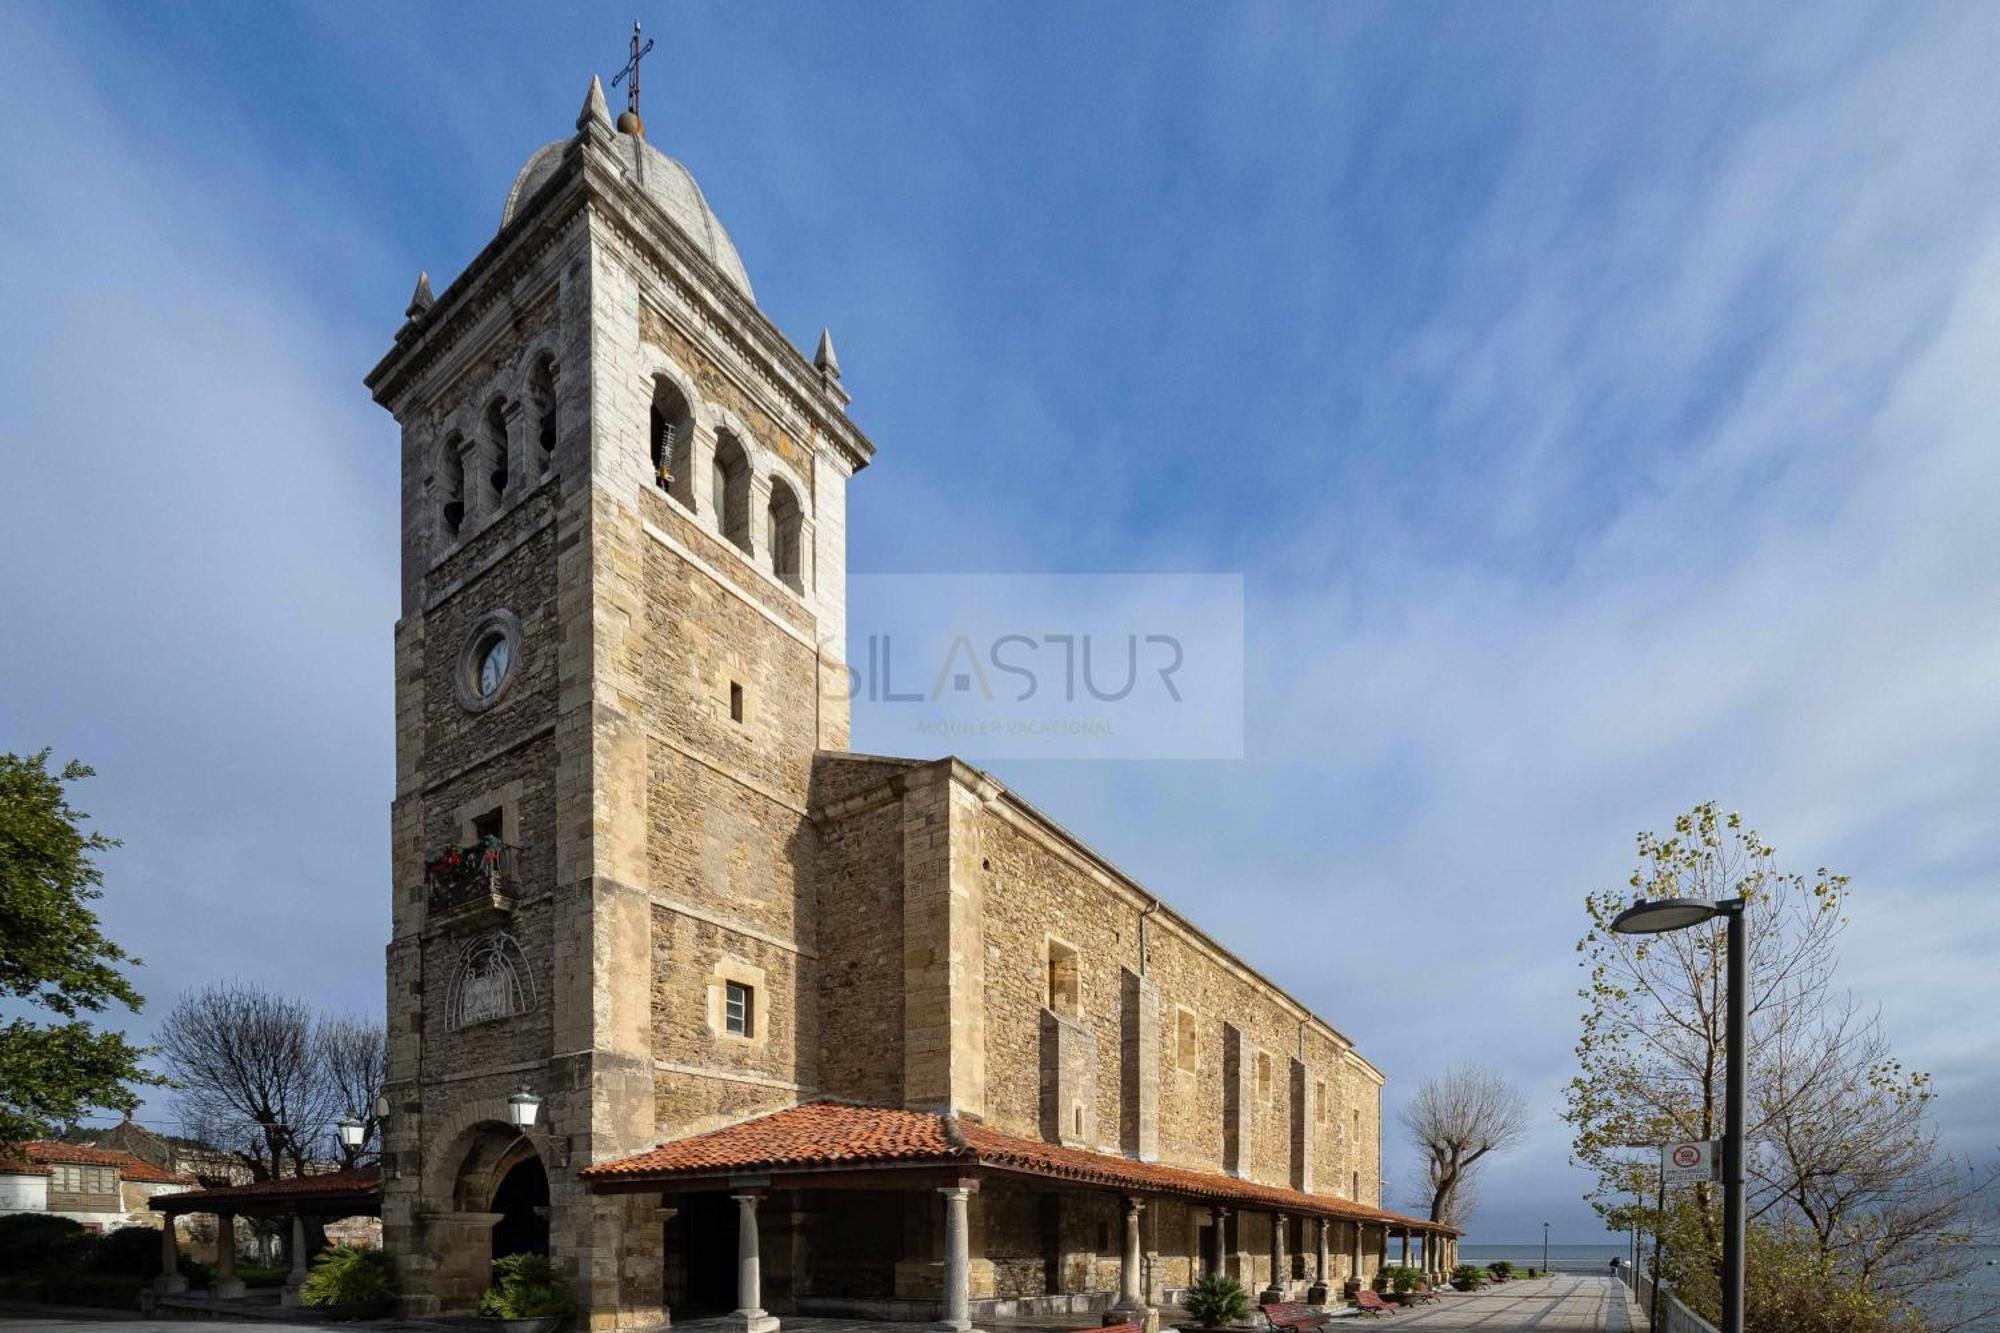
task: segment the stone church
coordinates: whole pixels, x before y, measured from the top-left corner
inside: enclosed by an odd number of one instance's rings
[[[546,1250],[595,1328],[647,1326],[713,1313],[761,1330],[796,1312],[926,1321],[961,1330],[998,1314],[1114,1310],[1142,1319],[1211,1266],[1301,1299],[1375,1270],[1395,1238],[1441,1265],[1452,1233],[1380,1208],[1381,1072],[1342,1034],[1001,783],[967,763],[851,754],[844,659],[847,488],[876,450],[852,419],[830,338],[805,357],[760,310],[746,267],[687,169],[649,142],[635,108],[614,120],[594,79],[572,133],[533,152],[508,191],[493,240],[436,296],[424,280],[367,387],[401,425],[401,614],[395,630],[394,926],[387,961],[390,1064],[379,1206],[411,1314],[471,1310],[499,1253]]]

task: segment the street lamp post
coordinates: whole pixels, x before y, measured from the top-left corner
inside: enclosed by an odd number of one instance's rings
[[[1656,934],[1682,929],[1722,916],[1726,919],[1727,997],[1725,1124],[1723,1147],[1724,1196],[1721,1333],[1744,1333],[1746,1195],[1744,1165],[1745,1127],[1745,1091],[1747,1083],[1747,953],[1746,900],[1740,897],[1728,899],[1641,899],[1614,918],[1610,929],[1621,934]]]
[[[1546,1275],[1549,1271],[1549,1257],[1550,1249],[1549,1242],[1550,1222],[1544,1221],[1544,1239],[1542,1272]]]

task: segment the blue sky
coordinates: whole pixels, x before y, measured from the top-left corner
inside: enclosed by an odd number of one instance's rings
[[[1473,1239],[1593,1238],[1554,1112],[1575,1034],[1580,897],[1625,877],[1633,834],[1710,795],[1743,810],[1786,855],[1857,877],[1843,982],[1883,1012],[1907,1062],[1937,1071],[1948,1144],[1995,1153],[2000,741],[1996,352],[2000,352],[2000,18],[1981,6],[970,5],[648,3],[648,133],[691,167],[740,249],[766,313],[804,348],[829,324],[878,462],[851,487],[850,566],[858,572],[1241,572],[1248,593],[1249,734],[1241,763],[993,763],[995,770],[1349,1031],[1390,1074],[1389,1107],[1452,1058],[1512,1069],[1541,1113],[1531,1144],[1492,1169]],[[510,178],[534,147],[568,132],[589,75],[620,64],[632,8],[368,5],[0,7],[0,495],[0,748],[55,747],[101,768],[81,799],[127,846],[107,860],[106,921],[143,956],[152,1012],[208,976],[252,976],[360,1011],[377,1009],[386,930],[396,435],[358,382],[391,339],[419,266],[443,285],[491,237]]]

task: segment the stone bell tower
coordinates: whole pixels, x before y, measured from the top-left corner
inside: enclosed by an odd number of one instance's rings
[[[813,1083],[815,835],[805,814],[816,751],[845,749],[845,486],[873,449],[851,422],[829,338],[810,361],[760,312],[739,255],[686,168],[647,142],[634,107],[615,127],[595,78],[573,133],[533,153],[508,192],[497,235],[439,295],[421,278],[395,341],[366,384],[402,428],[402,608],[395,632],[396,780],[392,810],[393,934],[387,953],[390,1064],[384,1162],[384,1242],[397,1258],[411,1314],[472,1309],[496,1254],[545,1248],[598,1328],[659,1322],[662,1230],[656,1198],[589,1196],[576,1171],[739,1114],[745,1087],[767,1096]],[[536,1112],[525,1131],[510,1123],[509,1097]]]

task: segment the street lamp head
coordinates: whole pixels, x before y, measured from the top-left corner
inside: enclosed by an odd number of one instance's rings
[[[1610,929],[1616,933],[1637,935],[1670,932],[1708,921],[1725,909],[1712,900],[1671,898],[1648,900],[1642,898],[1623,911],[1612,921]]]
[[[358,1117],[351,1113],[335,1123],[339,1138],[344,1149],[355,1150],[361,1148],[365,1140],[366,1126]]]
[[[510,1123],[518,1130],[524,1131],[534,1126],[542,1100],[524,1085],[508,1098],[508,1111]]]

